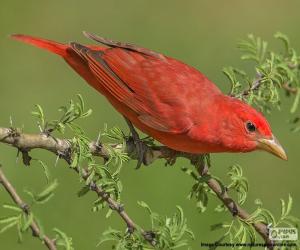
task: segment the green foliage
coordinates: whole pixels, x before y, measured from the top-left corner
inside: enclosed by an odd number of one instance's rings
[[[36,159],[36,160],[41,166],[43,170],[44,174],[46,178],[47,183],[49,183],[50,179],[51,179],[51,175],[48,167],[42,160]]]
[[[239,69],[231,67],[224,67],[223,70],[223,72],[230,82],[231,84],[230,96],[235,96],[241,93],[243,87],[243,83],[241,80],[241,79],[246,81],[247,83],[248,86],[250,83],[250,79],[247,79],[247,82],[246,80],[247,76],[247,74],[243,71]]]
[[[175,249],[180,247],[187,246],[188,240],[182,237],[186,235],[193,239],[194,239],[194,235],[191,230],[187,226],[187,222],[184,216],[182,208],[176,205],[177,211],[172,217],[164,217],[159,215],[151,210],[149,206],[144,202],[139,202],[139,205],[146,209],[150,215],[151,223],[151,230],[155,235],[155,241],[156,241],[155,245],[157,249]]]
[[[86,184],[91,183],[92,181],[102,188],[109,196],[113,197],[116,201],[120,202],[121,200],[121,194],[123,187],[121,182],[119,178],[119,173],[113,174],[110,172],[108,168],[104,165],[90,164],[88,168],[90,174],[88,178],[86,180]],[[107,206],[107,205],[106,201],[102,198],[100,197],[94,201],[93,211],[98,211]],[[106,215],[109,216],[111,212],[111,211]]]
[[[85,135],[82,130],[80,133],[75,133],[73,138],[69,140],[71,146],[71,150],[70,165],[71,167],[75,168],[79,166],[86,161],[90,162],[94,162],[93,161],[92,155],[89,147],[90,141]]]
[[[247,178],[243,176],[242,167],[236,164],[229,168],[228,176],[230,177],[231,181],[226,187],[218,177],[207,174],[203,176],[199,176],[196,172],[190,169],[185,167],[181,168],[183,172],[192,177],[195,182],[188,196],[190,200],[194,198],[196,199],[196,206],[198,209],[198,211],[202,213],[206,211],[208,205],[209,195],[210,194],[215,196],[215,193],[208,187],[207,182],[212,178],[216,180],[222,188],[224,193],[225,189],[229,192],[230,191],[234,191],[237,195],[238,199],[237,202],[241,205],[246,201],[248,190],[249,188]],[[227,211],[226,207],[222,203],[215,208],[215,211],[220,212]]]
[[[96,246],[99,246],[106,242],[111,241],[115,242],[115,243],[112,248],[112,249],[121,250],[127,250],[125,249],[132,250],[144,250],[152,249],[154,248],[149,247],[142,236],[141,232],[133,232],[135,233],[124,232],[110,228],[103,232],[103,233],[99,242]]]
[[[247,178],[243,176],[243,171],[241,166],[236,164],[232,166],[231,166],[229,171],[228,174],[230,176],[231,182],[227,187],[229,189],[233,189],[238,195],[238,202],[241,206],[246,201],[247,195],[249,188]]]
[[[282,226],[293,227],[297,227],[300,222],[300,219],[299,219],[295,217],[290,214],[292,209],[293,200],[291,196],[289,194],[288,201],[286,202],[282,199],[280,200],[281,204],[281,214],[278,220],[276,220],[274,214],[273,216],[272,212],[262,207],[262,205],[263,205],[261,201],[257,199],[255,202],[258,207],[257,208],[246,221],[248,223],[262,222],[268,225],[270,224],[274,227]]]
[[[53,230],[56,234],[55,240],[55,244],[60,247],[61,247],[66,250],[73,250],[72,238],[68,237],[64,232],[56,228],[53,229]]]
[[[32,204],[43,204],[49,201],[54,195],[54,191],[57,187],[58,186],[58,182],[56,179],[51,182],[47,184],[43,190],[37,194],[35,194],[32,192],[27,190],[25,191],[32,199]]]
[[[105,125],[103,132],[100,133],[96,143],[96,146],[102,149],[108,156],[103,163],[100,163],[95,160],[90,150],[90,145],[92,142],[87,136],[82,128],[76,124],[77,120],[87,118],[91,113],[91,109],[85,110],[85,106],[84,101],[81,95],[77,95],[79,101],[75,103],[71,100],[68,106],[63,106],[58,109],[62,112],[60,119],[47,121],[43,108],[39,105],[36,105],[36,111],[31,113],[38,119],[38,124],[41,131],[51,136],[50,133],[57,131],[64,134],[68,128],[73,133],[73,137],[69,141],[71,149],[70,150],[69,162],[71,167],[78,169],[81,179],[84,180],[84,185],[78,193],[80,197],[85,195],[90,190],[89,186],[93,184],[98,185],[106,193],[112,197],[117,201],[121,200],[122,183],[121,182],[119,176],[123,163],[129,160],[128,156],[125,152],[126,143],[124,134],[120,129],[115,127],[109,130]],[[107,206],[106,201],[101,198],[97,198],[94,202],[93,211],[98,211]],[[39,160],[38,161],[43,168],[48,181],[49,178],[49,173],[46,164]],[[39,202],[40,197],[38,197],[30,192],[28,192],[32,197],[35,202]],[[66,152],[58,152],[61,156],[65,156]],[[107,216],[111,215],[111,209],[108,210]],[[108,140],[110,143],[102,143],[103,140]],[[49,194],[46,198],[51,198],[53,194]],[[86,168],[82,168],[83,165],[87,166]],[[98,141],[101,140],[101,146]]]
[[[262,202],[258,198],[255,202],[258,207],[250,216],[248,219],[244,220],[238,217],[234,218],[230,223],[219,223],[211,226],[212,230],[223,229],[225,234],[216,242],[220,243],[226,240],[226,242],[232,244],[232,249],[241,249],[246,246],[242,244],[249,243],[253,244],[257,242],[257,234],[253,226],[254,223],[262,223],[276,227],[280,226],[295,227],[300,220],[290,214],[293,201],[290,195],[287,202],[281,199],[281,216],[277,221],[272,213],[272,212],[262,207]],[[221,180],[214,176],[207,174],[203,176],[199,176],[196,172],[188,168],[182,168],[183,171],[192,178],[195,182],[188,196],[189,199],[196,198],[196,206],[200,212],[206,211],[208,203],[209,194],[215,195],[208,186],[207,183],[211,178],[215,179],[223,189],[223,191],[232,192],[238,196],[237,202],[241,205],[245,203],[249,189],[247,178],[243,176],[243,171],[240,165],[235,164],[229,168],[228,175],[230,178],[230,183],[225,187]],[[216,207],[215,211],[220,212],[228,211],[224,204],[222,204]],[[218,248],[215,246],[210,249]],[[205,162],[204,159],[199,159],[201,160]],[[241,244],[238,247],[237,244]]]
[[[196,199],[196,206],[198,210],[198,211],[202,213],[206,211],[208,203],[208,193],[212,193],[210,189],[206,183],[206,181],[210,179],[211,177],[210,175],[203,177],[199,176],[192,170],[185,167],[181,170],[193,178],[195,182],[191,190],[188,195],[188,199],[190,199],[190,200],[194,198]]]
[[[249,34],[247,40],[241,40],[238,45],[238,48],[244,53],[241,57],[242,60],[252,60],[259,64],[263,64],[265,60],[267,52],[267,46],[268,46],[267,42],[262,40],[260,37],[256,37],[252,34]]]
[[[36,224],[40,230],[40,234],[39,237],[41,241],[44,241],[44,233],[43,228],[39,221],[36,217],[30,209],[30,211],[25,208],[23,209],[16,205],[12,204],[5,204],[2,206],[6,209],[11,210],[15,214],[0,218],[0,234],[5,232],[11,228],[15,227],[17,230],[19,241],[21,242],[23,238],[23,234],[28,231],[33,223],[37,223]],[[68,237],[65,233],[55,228],[52,230],[56,233],[55,242],[56,246],[61,247],[66,250],[72,250],[74,249],[72,245],[72,239]],[[43,203],[49,200],[49,194],[52,194],[53,190],[57,184],[54,182],[51,184],[38,195],[33,196],[35,203]]]
[[[23,233],[27,232],[27,231],[30,227],[35,217],[32,212],[26,213],[19,207],[15,205],[10,204],[6,204],[2,207],[14,212],[14,215],[10,215],[6,217],[0,218],[0,225],[2,226],[0,230],[0,234],[5,232],[9,229],[15,227],[16,227],[19,241],[21,242],[23,238]]]
[[[194,240],[194,234],[188,229],[186,219],[184,218],[183,211],[181,207],[177,206],[177,211],[172,217],[167,217],[161,216],[151,210],[149,206],[144,202],[138,202],[139,205],[147,210],[150,216],[151,224],[151,231],[143,232],[139,229],[131,234],[127,231],[124,233],[120,231],[112,229],[111,228],[104,232],[98,245],[99,245],[107,241],[113,241],[118,242],[113,247],[113,249],[128,249],[132,250],[161,249],[175,249],[189,245],[186,236]],[[152,242],[152,246],[144,239],[146,238],[141,236],[144,235],[146,234],[150,241]]]
[[[36,107],[36,111],[32,111],[32,115],[38,119],[38,124],[42,132],[50,133],[54,131],[57,131],[63,134],[65,131],[66,127],[70,128],[72,131],[76,131],[80,130],[80,128],[75,122],[75,121],[88,117],[92,112],[91,108],[86,111],[85,110],[85,104],[81,95],[79,94],[77,95],[78,99],[78,102],[73,103],[73,100],[70,101],[69,106],[61,106],[58,111],[62,112],[62,114],[60,118],[61,119],[48,121],[45,118],[44,112],[41,106],[37,104]]]
[[[290,194],[286,203],[282,198],[281,201],[281,215],[277,221],[275,217],[272,212],[267,209],[263,208],[262,203],[259,199],[255,200],[255,203],[257,206],[256,210],[251,214],[249,218],[245,220],[238,218],[236,218],[229,223],[221,223],[212,225],[211,230],[224,230],[224,234],[217,242],[221,242],[225,240],[234,245],[239,243],[243,244],[249,242],[253,244],[257,242],[257,238],[256,233],[252,225],[260,222],[271,227],[298,227],[298,223],[300,223],[300,220],[290,214],[292,209],[293,200]],[[242,245],[237,249],[242,249],[243,247]],[[299,244],[299,242],[295,242],[293,243]],[[286,249],[292,249],[287,247],[286,247]],[[231,249],[235,249],[234,247]]]
[[[252,225],[250,224],[245,223],[237,218],[233,220],[229,223],[221,223],[210,226],[212,231],[219,230],[223,230],[224,232],[223,236],[217,241],[217,243],[221,243],[221,242],[225,241],[231,244],[231,249],[241,249],[243,248],[243,244],[247,243],[254,244],[257,240],[256,232],[255,231]],[[234,246],[237,244],[241,244],[241,246]],[[209,249],[215,249],[218,247],[213,247]]]
[[[121,201],[121,194],[123,187],[121,181],[119,177],[123,164],[129,160],[129,158],[125,152],[126,145],[123,133],[117,128],[108,129],[105,125],[104,132],[99,134],[99,139],[103,140],[107,139],[115,142],[115,144],[107,143],[102,143],[101,145],[102,149],[106,152],[109,157],[102,163],[97,163],[90,153],[89,147],[90,141],[86,141],[81,144],[81,149],[79,142],[77,147],[82,150],[72,150],[74,155],[71,159],[78,159],[75,164],[73,160],[71,166],[77,167],[79,162],[80,163],[83,161],[87,162],[87,171],[88,175],[85,179],[85,185],[79,194],[81,196],[87,193],[87,188],[85,188],[93,183],[101,187],[102,190],[109,195],[119,202]],[[102,209],[108,205],[105,200],[100,197],[94,201],[93,211],[98,211]],[[111,214],[112,210],[110,209],[108,210],[107,217]]]
[[[105,139],[106,138],[116,143],[115,145],[109,144],[103,144],[103,146],[108,153],[110,157],[106,160],[105,164],[107,167],[110,163],[118,167],[116,171],[115,171],[113,175],[116,175],[120,173],[121,168],[123,165],[123,163],[128,162],[130,159],[126,152],[125,154],[126,143],[125,136],[121,130],[119,128],[115,127],[108,129],[106,125],[102,134],[100,134],[100,137]]]
[[[280,98],[279,91],[282,87],[287,86],[291,88],[299,89],[300,85],[300,70],[299,66],[300,62],[300,58],[290,44],[289,40],[286,35],[278,32],[275,37],[283,42],[284,46],[284,52],[276,52],[269,50],[267,42],[258,37],[252,35],[248,35],[248,39],[240,41],[238,47],[242,53],[241,60],[249,60],[254,62],[255,77],[250,77],[242,70],[231,67],[224,68],[223,72],[229,80],[231,84],[231,88],[230,95],[244,100],[251,104],[255,105],[260,108],[265,110],[270,111],[271,107],[275,106],[279,108],[280,104]],[[299,99],[299,90],[294,98],[294,102],[291,108],[291,112],[294,113],[298,105]],[[287,94],[291,94],[288,91]]]
[[[300,95],[300,57],[291,46],[288,37],[280,32],[275,34],[275,38],[281,41],[284,47],[283,52],[276,52],[269,50],[267,42],[250,34],[246,40],[239,41],[238,47],[242,53],[241,59],[254,62],[254,71],[255,75],[251,77],[243,70],[232,67],[223,68],[223,72],[230,82],[231,86],[230,95],[243,100],[261,109],[269,112],[273,106],[280,108],[281,96],[279,91],[283,88],[287,97],[293,97],[293,102],[290,109],[291,114],[295,113],[299,105]],[[221,223],[213,226],[212,229],[226,229],[224,236],[218,242],[228,239],[230,243],[245,243],[248,239],[252,242],[256,242],[256,233],[252,225],[259,222],[274,226],[281,226],[294,227],[299,221],[299,219],[290,215],[292,204],[292,199],[290,195],[287,203],[281,199],[281,216],[277,221],[272,212],[262,207],[262,202],[256,199],[257,208],[247,220],[236,219],[229,223]],[[238,165],[233,165],[228,172],[231,182],[227,187],[228,191],[234,191],[238,197],[238,203],[242,204],[246,201],[248,190],[248,181],[243,175],[242,168]],[[300,126],[296,124],[300,121],[299,115],[290,120],[293,125],[292,131],[296,132],[300,130]],[[223,204],[217,207],[216,211],[226,211]],[[208,194],[200,194],[204,197]]]

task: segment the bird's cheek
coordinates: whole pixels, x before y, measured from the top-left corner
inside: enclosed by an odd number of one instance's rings
[[[246,147],[248,150],[246,151],[252,151],[257,149],[257,142],[252,140],[251,140],[249,141],[248,142]]]
[[[232,146],[237,150],[235,151],[243,152],[247,152],[255,150],[257,146],[257,142],[248,138],[249,137],[242,136],[238,136],[240,137],[236,137],[234,141],[233,139],[233,144]]]

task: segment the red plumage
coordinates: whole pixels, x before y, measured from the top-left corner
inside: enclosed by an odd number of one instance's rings
[[[133,45],[109,40],[86,33],[87,36],[107,46],[105,47],[92,45],[84,46],[78,43],[62,44],[55,42],[23,35],[12,35],[16,39],[46,49],[63,57],[68,64],[92,86],[107,98],[114,107],[134,124],[137,128],[156,139],[165,145],[176,150],[193,153],[232,152],[246,152],[260,148],[272,152],[266,147],[262,147],[261,140],[274,141],[270,127],[263,115],[248,105],[234,98],[225,95],[209,80],[201,73],[192,67],[177,60],[147,49]],[[249,131],[249,122],[254,126],[255,131]],[[286,158],[282,148],[280,157]]]

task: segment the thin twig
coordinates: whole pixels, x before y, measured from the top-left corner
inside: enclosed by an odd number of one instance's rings
[[[19,150],[26,149],[28,153],[31,149],[40,148],[53,152],[63,158],[68,162],[70,162],[69,158],[71,149],[69,140],[50,137],[43,134],[12,133],[12,129],[0,127],[0,142],[8,144],[19,149]],[[149,146],[149,150],[146,151],[143,161],[145,165],[149,165],[158,158],[162,158],[174,163],[177,157],[183,157],[189,159],[196,168],[201,176],[207,174],[207,172],[202,172],[199,162],[195,161],[195,155],[176,151],[164,146]],[[237,205],[234,201],[215,179],[211,178],[206,182],[211,189],[230,211],[233,215],[237,216],[243,220],[247,220],[251,216],[247,212]],[[133,221],[124,210],[120,209],[120,205],[110,197],[98,186],[92,183],[92,190],[96,192],[98,196],[102,197],[110,206],[116,210],[125,222],[129,229],[135,229],[136,227]],[[272,249],[272,242],[269,241],[268,230],[266,225],[259,222],[252,225],[265,241],[269,249]],[[91,142],[90,145],[90,150],[93,155],[105,158],[109,158],[109,152],[105,151],[105,147],[101,147],[101,143]],[[132,140],[127,140],[125,151],[130,155],[134,155],[135,145]],[[120,144],[112,144],[111,146],[116,148],[124,146]],[[146,240],[147,232],[144,232],[144,237]],[[151,243],[151,239],[147,241]]]
[[[137,231],[137,226],[125,210],[123,205],[119,203],[109,196],[109,194],[104,191],[101,187],[94,182],[92,181],[89,186],[92,191],[96,192],[97,195],[107,202],[107,203],[112,210],[116,211],[126,224],[128,232],[133,233],[136,229]],[[154,240],[151,236],[150,238],[148,232],[141,228],[139,228],[145,240],[148,241],[153,247],[155,244]],[[83,175],[82,177],[86,180],[87,179],[89,175],[87,171],[83,170]],[[73,169],[78,173],[79,173],[79,169],[75,168]]]
[[[291,87],[288,83],[284,83],[282,86],[282,88],[286,90],[288,93],[293,94],[297,94],[298,90],[297,88],[293,87]]]
[[[239,94],[234,97],[245,97],[249,95],[252,91],[258,90],[262,83],[262,76],[258,74],[250,86],[243,91]],[[297,88],[293,87],[290,86],[289,83],[284,83],[283,85],[282,83],[282,88],[289,94],[297,94],[298,90]]]
[[[239,94],[238,93],[237,97],[239,96],[244,97],[248,96],[251,92],[256,90],[259,89],[259,88],[262,83],[262,76],[261,74],[257,74],[256,78],[254,80],[250,86]]]
[[[14,202],[20,207],[27,216],[29,216],[30,212],[30,210],[29,206],[25,203],[24,202],[18,194],[16,190],[6,177],[3,171],[1,165],[0,167],[0,184],[4,187],[11,197]],[[37,223],[33,220],[30,225],[31,230],[33,236],[42,239],[45,244],[46,247],[51,250],[55,250],[57,249],[55,243],[55,241],[51,239],[46,235],[42,234],[40,229]]]

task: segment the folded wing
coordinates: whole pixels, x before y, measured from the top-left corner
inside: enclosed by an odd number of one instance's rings
[[[196,122],[196,118],[202,105],[201,98],[204,94],[210,94],[219,93],[219,91],[204,75],[192,68],[176,60],[164,56],[158,53],[132,45],[115,42],[97,37],[92,38],[111,47],[103,51],[94,50],[77,43],[71,43],[72,49],[83,58],[85,59],[88,64],[91,71],[95,76],[101,85],[109,94],[135,112],[139,120],[146,125],[156,130],[175,134],[187,132]]]

